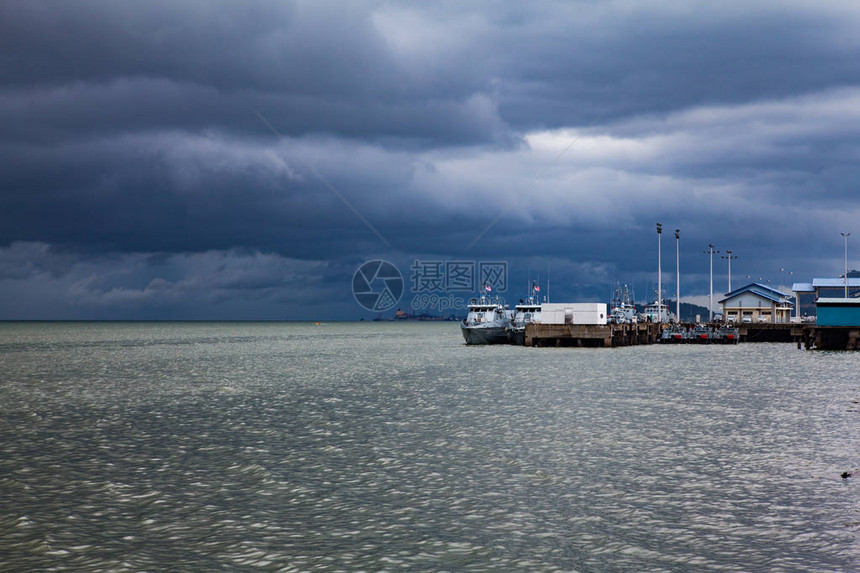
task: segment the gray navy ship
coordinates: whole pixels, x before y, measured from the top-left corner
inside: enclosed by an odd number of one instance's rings
[[[511,323],[512,313],[497,296],[492,298],[486,294],[491,291],[485,284],[484,293],[480,297],[473,299],[469,302],[467,316],[460,324],[463,336],[467,344],[508,344],[507,329]]]
[[[541,313],[541,304],[539,300],[539,296],[540,288],[533,282],[528,298],[520,299],[520,303],[515,306],[510,325],[507,328],[507,336],[510,343],[518,345],[525,345],[525,333],[526,325],[533,322],[539,322]]]

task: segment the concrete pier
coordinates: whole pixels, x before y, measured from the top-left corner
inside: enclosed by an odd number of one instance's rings
[[[795,342],[799,340],[803,337],[803,326],[799,324],[775,324],[766,323],[762,324],[737,324],[738,332],[741,342]]]
[[[659,341],[663,325],[650,323],[632,324],[583,325],[563,324],[537,324],[533,323],[526,326],[525,335],[525,346],[611,347],[647,344],[653,344]]]
[[[805,349],[809,350],[813,349],[820,350],[860,350],[860,326],[826,326],[808,325],[803,327],[803,332],[802,341]],[[799,349],[801,342],[798,342]]]
[[[652,323],[591,325],[556,324],[532,324],[525,326],[525,346],[604,347],[615,347],[659,343],[662,330],[670,326]],[[803,343],[808,348],[819,348],[860,349],[860,327],[819,327],[796,324],[736,324],[739,342],[796,342],[799,348]],[[714,323],[709,326],[713,329],[719,329],[723,323]],[[681,325],[691,329],[693,325]],[[689,343],[697,341],[684,340]]]

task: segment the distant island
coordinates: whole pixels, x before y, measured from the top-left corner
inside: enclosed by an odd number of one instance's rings
[[[442,315],[433,315],[428,313],[410,314],[398,308],[392,318],[383,318],[381,313],[375,318],[372,320],[377,321],[460,321],[464,317],[459,317],[452,313],[452,314],[446,316]]]

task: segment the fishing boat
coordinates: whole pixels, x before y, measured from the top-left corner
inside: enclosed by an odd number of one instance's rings
[[[489,296],[491,289],[489,285],[485,285],[483,293],[477,298],[472,298],[467,306],[468,310],[467,317],[460,323],[461,331],[466,343],[471,345],[486,344],[501,344],[508,343],[507,328],[511,325],[512,312],[503,303],[498,296],[494,297]]]

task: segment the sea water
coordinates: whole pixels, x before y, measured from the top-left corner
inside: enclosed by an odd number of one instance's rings
[[[457,323],[0,323],[0,570],[5,571],[405,571],[847,571],[860,569],[860,477],[843,479],[840,474],[860,470],[860,353],[803,351],[791,344],[679,345],[594,349],[464,345]]]

